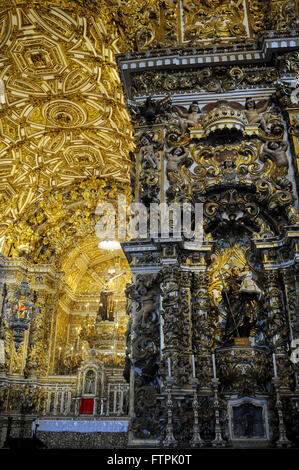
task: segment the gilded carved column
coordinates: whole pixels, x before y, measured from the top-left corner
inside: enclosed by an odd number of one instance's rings
[[[281,379],[281,387],[288,389],[289,387],[289,378],[290,374],[289,363],[287,352],[287,346],[289,335],[288,319],[282,301],[281,282],[279,279],[278,272],[274,270],[264,272],[265,280],[265,288],[266,308],[268,315],[267,324],[268,322],[268,330],[267,335],[269,340],[272,344],[273,362],[273,369],[270,373],[271,376],[278,375]],[[277,371],[275,368],[276,365]]]
[[[296,339],[299,339],[299,322],[297,317],[298,307],[298,287],[297,289],[298,279],[297,266],[288,268],[282,270],[283,278],[285,287],[286,305],[287,312],[288,316],[288,320],[290,336],[289,341],[295,346]],[[298,388],[299,386],[298,368],[298,364],[294,363],[293,362],[292,369],[294,372],[295,387]]]
[[[205,272],[198,272],[193,274],[193,295],[194,299],[193,308],[193,347],[196,352],[200,353],[201,350],[206,350],[210,345],[210,331],[205,328],[208,317],[209,298],[208,293],[208,274]]]
[[[162,301],[163,331],[162,335],[163,347],[163,365],[165,376],[170,374],[174,379],[174,384],[187,383],[190,377],[191,369],[191,359],[190,355],[191,349],[191,322],[190,309],[191,303],[190,292],[191,278],[190,273],[183,272],[178,265],[164,267],[161,274],[162,280],[161,284],[162,294]]]
[[[298,317],[299,301],[299,265],[298,260],[295,264],[295,290],[294,294],[295,298],[294,307],[294,315],[291,315],[291,320],[293,340],[298,340],[299,338],[299,321]],[[294,365],[295,373],[296,386],[296,390],[299,390],[299,364],[297,361]],[[296,248],[298,248],[298,244],[296,244]],[[294,349],[298,348],[298,344]]]
[[[192,303],[191,294],[191,288],[192,274],[189,272],[181,272],[180,279],[180,283],[179,296],[180,302],[181,320],[184,326],[184,330],[181,334],[181,339],[182,345],[184,352],[190,352],[192,348],[192,340],[191,333],[192,335],[191,324],[191,307]]]
[[[269,270],[264,273],[265,281],[265,287],[266,307],[268,314],[269,324],[268,333],[268,337],[271,341],[274,352],[278,353],[283,351],[280,336],[282,332],[283,325],[282,316],[282,308],[281,295],[279,287],[278,278],[278,274],[276,270]]]
[[[156,439],[159,433],[159,428],[154,416],[155,410],[156,396],[159,391],[159,384],[157,380],[157,374],[160,351],[159,294],[160,294],[159,277],[149,272],[145,274],[134,275],[134,281],[131,285],[127,286],[126,294],[130,300],[131,320],[128,325],[127,335],[128,339],[127,348],[128,356],[127,360],[131,370],[130,377],[131,396],[130,399],[130,414],[131,418],[129,431],[131,435],[131,440],[140,439],[144,437],[146,431],[148,439]]]
[[[162,274],[163,278],[161,285],[162,290],[163,326],[163,350],[166,359],[173,352],[181,352],[182,348],[181,341],[181,332],[183,325],[182,321],[179,315],[179,278],[180,272],[178,266],[168,266],[163,268]]]
[[[46,375],[48,366],[49,359],[48,355],[49,351],[49,339],[50,327],[52,308],[51,310],[52,304],[53,296],[48,294],[44,291],[38,291],[36,294],[35,303],[39,309],[39,314],[33,319],[30,331],[26,363],[24,371],[25,375]]]
[[[292,340],[299,337],[299,323],[296,317],[298,307],[297,303],[298,303],[296,292],[297,269],[293,267],[281,269],[285,289],[286,303],[287,314],[290,333],[290,340]]]
[[[192,295],[191,291],[192,279],[192,273],[182,271],[180,275],[179,301],[180,319],[183,326],[181,334],[181,341],[182,355],[178,355],[177,360],[177,365],[179,372],[177,375],[179,382],[185,383],[186,380],[190,381],[191,373],[192,340]]]
[[[200,252],[193,255],[194,269],[192,287],[192,348],[195,358],[196,368],[200,382],[202,387],[210,388],[209,382],[212,375],[212,356],[213,338],[215,326],[213,323],[215,319],[211,316],[214,312],[210,311],[209,293],[208,289],[209,275],[208,275],[204,252]]]
[[[193,321],[192,325],[193,331],[193,351],[195,358],[196,369],[200,381],[201,387],[210,388],[209,381],[211,377],[212,365],[212,330],[211,319],[209,316],[208,275],[206,272],[199,272],[193,274],[193,296],[194,300],[193,307]]]

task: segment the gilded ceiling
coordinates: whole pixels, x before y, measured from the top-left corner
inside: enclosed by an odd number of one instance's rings
[[[87,291],[96,266],[100,266],[107,261],[98,250],[94,237],[94,210],[99,200],[114,198],[120,191],[128,194],[130,183],[130,162],[129,153],[133,148],[132,129],[115,60],[115,54],[119,52],[144,52],[154,49],[191,47],[217,43],[253,43],[258,33],[269,26],[284,31],[284,24],[276,24],[279,9],[287,8],[293,2],[230,0],[166,0],[162,1],[146,0],[53,0],[49,1],[29,0],[2,0],[0,11],[0,78],[5,88],[0,107],[0,248],[5,255],[17,257],[32,246],[31,262],[48,263],[59,260],[57,268],[65,270],[67,283],[75,290]],[[70,277],[68,271],[74,269],[78,263],[79,271]],[[288,16],[297,14],[290,9]],[[98,274],[105,270],[98,267]]]
[[[127,261],[121,249],[111,252],[98,248],[98,239],[95,237],[90,237],[75,248],[67,255],[62,263],[62,269],[65,273],[64,280],[76,294],[85,294],[98,295],[101,290],[108,288],[119,294],[123,293],[126,284],[130,278],[130,269]]]
[[[184,47],[223,42],[242,42],[247,41],[255,37],[257,33],[266,28],[268,21],[272,19],[267,17],[267,2],[260,0],[249,1],[243,0],[171,0],[158,1],[148,0],[130,0],[126,1],[114,0],[109,1],[110,12],[117,27],[120,38],[119,46],[122,51],[132,50],[139,51],[175,47]]]
[[[2,0],[0,14],[0,75],[5,91],[0,108],[0,239],[3,252],[3,239],[8,226],[20,219],[33,204],[48,198],[50,193],[70,187],[85,179],[93,178],[106,179],[129,186],[130,159],[129,151],[133,149],[132,130],[115,61],[115,52],[145,51],[156,48],[183,47],[217,43],[250,42],[263,29],[274,23],[279,8],[287,8],[286,2],[256,0],[249,2],[242,0],[211,1],[207,0],[167,0],[158,2],[151,0],[53,0],[49,1],[27,0]],[[266,9],[267,2],[272,8]]]
[[[0,197],[1,215],[0,236],[4,234],[7,226],[18,219],[35,202],[48,197],[49,193],[66,187],[90,177],[112,180],[126,185],[129,181],[129,163],[128,152],[132,147],[131,128],[114,59],[115,47],[113,34],[109,35],[99,16],[86,18],[73,10],[46,7],[50,2],[42,2],[42,6],[37,8],[37,2],[16,2],[3,2],[0,18],[0,56],[1,68],[0,77],[4,83],[5,98],[0,110]]]

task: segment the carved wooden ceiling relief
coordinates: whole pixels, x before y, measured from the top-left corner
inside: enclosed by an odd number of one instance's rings
[[[117,50],[113,41],[100,17],[89,19],[72,10],[40,5],[36,8],[28,2],[13,2],[2,6],[0,38],[1,56],[1,78],[4,84],[5,100],[1,108],[0,129],[1,218],[0,235],[4,234],[6,226],[20,216],[30,205],[44,197],[47,192],[68,186],[83,179],[93,177],[107,178],[125,185],[129,183],[129,150],[132,146],[131,139],[131,128],[113,55]]]

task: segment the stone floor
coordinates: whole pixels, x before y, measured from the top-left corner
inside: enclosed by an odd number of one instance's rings
[[[44,432],[37,432],[36,436],[48,449],[95,449],[104,448],[102,449],[117,448],[122,449],[127,447],[127,442],[128,440],[127,433],[106,433],[98,432],[92,433],[60,432]]]

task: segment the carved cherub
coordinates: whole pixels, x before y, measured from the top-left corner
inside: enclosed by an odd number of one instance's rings
[[[178,170],[178,165],[183,162],[188,163],[188,157],[189,153],[188,150],[181,146],[177,147],[173,147],[168,151],[166,151],[167,162],[166,169],[167,174],[173,172],[177,172]]]
[[[262,150],[262,159],[266,159],[269,158],[275,163],[277,167],[288,167],[288,161],[286,153],[287,147],[288,149],[288,145],[286,142],[282,141],[269,141],[264,144]]]
[[[250,97],[246,98],[245,108],[244,112],[247,118],[249,124],[254,124],[258,123],[261,127],[266,133],[269,133],[269,129],[268,131],[267,126],[268,113],[265,113],[269,106],[269,100],[261,107],[257,108],[254,99]]]
[[[184,136],[186,131],[188,127],[191,127],[195,125],[200,122],[201,116],[201,112],[197,101],[193,101],[190,106],[188,110],[180,106],[174,106],[174,110],[179,114],[179,122],[182,132],[182,136]]]
[[[156,297],[159,292],[160,294],[160,289],[153,281],[152,276],[145,275],[138,279],[135,286],[137,293],[135,299],[139,301],[140,309],[137,315],[136,320],[136,324],[142,323],[140,324],[143,329],[146,325],[146,320],[148,316],[151,312],[155,311],[156,307]]]
[[[153,144],[150,138],[147,134],[142,134],[140,138],[140,148],[139,152],[140,154],[140,161],[153,168],[157,169],[158,167],[158,162],[154,152]]]

